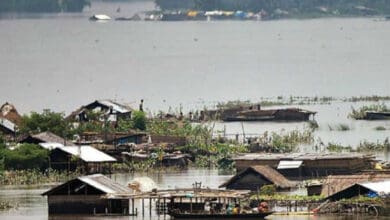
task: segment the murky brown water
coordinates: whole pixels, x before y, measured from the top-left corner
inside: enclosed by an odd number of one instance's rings
[[[0,190],[0,200],[9,201],[19,204],[19,208],[0,212],[0,219],[13,220],[41,220],[45,219],[62,220],[73,220],[77,219],[90,220],[126,220],[157,219],[169,219],[169,216],[157,216],[153,210],[152,216],[149,216],[149,211],[145,210],[145,216],[142,218],[140,202],[136,206],[139,211],[139,217],[133,217],[126,216],[122,217],[105,217],[83,216],[47,216],[47,202],[46,198],[39,195],[49,188],[36,188],[30,189],[9,187],[7,188],[2,187]],[[151,178],[157,183],[158,187],[162,189],[180,187],[191,187],[191,184],[197,181],[201,181],[204,186],[208,186],[211,188],[215,188],[228,179],[231,176],[222,175],[218,175],[218,171],[214,170],[202,170],[192,169],[185,171],[173,171],[165,173],[145,174],[140,173],[132,174],[115,174],[110,177],[119,183],[125,184],[133,178],[146,175]],[[364,217],[350,217],[328,216],[270,216],[266,219],[275,220],[339,220],[362,219],[371,219]],[[148,208],[148,202],[145,202],[146,208]],[[387,219],[385,217],[380,219]]]

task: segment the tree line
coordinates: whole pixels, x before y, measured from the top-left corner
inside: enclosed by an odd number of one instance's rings
[[[90,4],[89,0],[0,0],[0,12],[42,12],[40,13],[49,12],[81,12],[85,6],[91,5]]]
[[[191,9],[208,11],[213,10],[223,10],[234,11],[238,10],[254,12],[258,12],[263,10],[267,12],[273,12],[278,9],[286,11],[294,11],[302,13],[322,10],[322,12],[331,11],[336,11],[341,14],[357,14],[361,13],[380,14],[385,14],[390,12],[390,5],[388,0],[155,0],[155,3],[163,10]]]

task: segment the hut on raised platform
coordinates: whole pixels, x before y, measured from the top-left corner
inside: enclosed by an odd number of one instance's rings
[[[106,177],[101,174],[93,174],[95,175],[84,176],[73,179],[65,183],[51,189],[43,193],[42,196],[47,196],[48,204],[48,210],[49,214],[125,214],[125,215],[129,213],[129,199],[110,199],[108,195],[115,194],[130,194],[132,191],[128,188],[117,183]]]
[[[50,153],[50,162],[49,166],[54,169],[59,170],[64,170],[73,171],[79,168],[86,173],[94,173],[105,172],[103,164],[110,164],[117,161],[116,159],[90,146],[56,146]],[[107,171],[110,172],[110,170]]]
[[[230,179],[226,182],[219,186],[222,187],[226,187],[226,189],[247,190],[255,191],[261,188],[262,186],[271,184],[276,186],[277,189],[283,190],[287,190],[291,188],[295,187],[295,184],[287,179],[277,171],[269,166],[253,166],[248,168],[237,174]]]

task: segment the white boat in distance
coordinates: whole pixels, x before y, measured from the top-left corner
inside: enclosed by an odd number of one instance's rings
[[[97,14],[93,15],[91,18],[90,16],[90,20],[98,21],[111,20],[111,17],[107,16],[109,15],[101,14]]]

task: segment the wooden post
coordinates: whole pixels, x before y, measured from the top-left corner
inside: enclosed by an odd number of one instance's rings
[[[149,196],[149,214],[151,217],[152,213],[152,200]],[[159,215],[159,214],[158,213],[158,215]]]
[[[132,199],[132,215],[136,214],[135,213],[135,208],[134,201],[135,201],[133,197]]]
[[[166,203],[166,199],[164,196],[163,201],[163,214],[165,218],[166,212],[166,207],[167,207]]]
[[[191,214],[193,210],[192,201],[192,196],[190,199],[190,212]]]
[[[142,216],[144,216],[144,198],[142,198]]]

